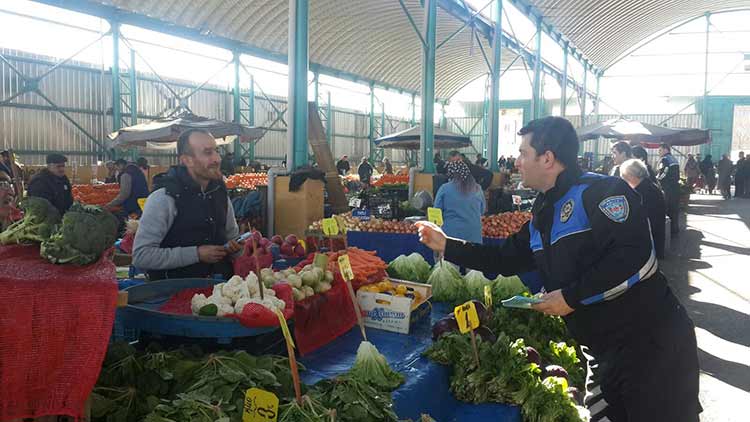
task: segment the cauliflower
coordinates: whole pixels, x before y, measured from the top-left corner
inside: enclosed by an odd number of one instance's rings
[[[230,299],[232,303],[236,303],[241,297],[248,297],[249,295],[248,287],[244,280],[240,277],[234,275],[228,282],[224,284],[221,290],[223,296]]]
[[[302,287],[303,283],[302,277],[296,274],[295,275],[291,275],[287,277],[288,282],[294,287],[298,289]]]
[[[219,283],[215,285],[214,285],[213,289],[212,296],[222,296],[222,289],[225,284],[226,283]]]
[[[234,307],[231,305],[225,304],[221,304],[223,305],[218,306],[217,317],[223,317],[227,315],[230,315],[234,313]]]
[[[204,294],[195,294],[191,300],[191,310],[193,314],[194,315],[198,315],[201,308],[209,302]]]

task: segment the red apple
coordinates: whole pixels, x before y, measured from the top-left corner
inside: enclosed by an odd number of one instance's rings
[[[281,246],[284,242],[283,238],[279,235],[275,235],[271,238],[271,242]]]
[[[300,244],[298,242],[294,248],[294,255],[297,257],[303,257],[306,255],[304,247]]]
[[[296,246],[298,242],[296,235],[291,234],[286,237],[285,242],[293,246]]]

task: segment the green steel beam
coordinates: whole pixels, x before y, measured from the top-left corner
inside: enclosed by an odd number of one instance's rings
[[[137,112],[137,76],[135,64],[135,52],[132,50],[130,50],[130,67],[129,71],[130,87],[130,125],[133,126],[137,124],[138,113]]]
[[[373,160],[375,147],[374,145],[375,135],[375,121],[374,112],[375,102],[374,85],[370,83],[370,97],[369,120],[369,133],[368,137],[370,142],[369,143],[369,156],[370,160]]]
[[[710,13],[705,13],[706,23],[705,36],[704,79],[703,96],[702,119],[702,125],[703,129],[709,129],[708,124],[708,115],[707,98],[709,90],[708,85],[709,54],[710,38],[709,39],[711,22],[710,19]]]
[[[314,83],[314,101],[317,111],[319,104],[319,72],[314,72],[313,85]]]
[[[241,125],[241,102],[240,79],[240,54],[236,52],[233,52],[233,71],[234,81],[232,94],[233,96],[233,122]],[[239,137],[236,137],[233,142],[234,160],[235,165],[241,161],[242,150]]]
[[[442,41],[436,46],[436,49],[439,49],[448,42],[463,31],[465,28],[473,23],[477,16],[481,14],[484,10],[492,4],[496,0],[491,0],[481,8],[475,11],[474,12],[469,19],[465,20],[461,26]]]
[[[47,102],[53,109],[59,113],[69,121],[72,125],[78,129],[88,138],[96,145],[103,150],[104,146],[98,139],[91,134],[70,116],[66,112],[62,110],[51,100],[38,89],[34,91],[34,92]]]
[[[411,110],[412,112],[410,124],[413,126],[416,124],[416,111],[415,104],[416,106],[415,99],[416,95],[412,92],[411,99]]]
[[[433,173],[435,169],[433,161],[434,149],[434,115],[435,93],[436,32],[437,22],[437,4],[439,0],[424,0],[424,26],[425,44],[423,50],[421,99],[422,103],[421,112],[421,130],[420,149],[423,171],[427,173]]]
[[[327,93],[326,116],[327,114],[326,137],[327,141],[331,147],[333,156],[335,157],[335,153],[333,152],[335,148],[332,142],[332,137],[334,117],[332,111],[331,98],[331,94],[329,90]]]
[[[119,65],[120,61],[119,47],[120,41],[120,24],[117,22],[110,22],[111,27],[113,55],[112,72],[112,130],[117,132],[121,127],[121,104],[120,81],[119,77],[120,73],[120,69]]]
[[[248,103],[248,115],[247,120],[249,126],[254,127],[255,125],[255,89],[254,76],[250,74],[250,83]],[[255,146],[256,142],[250,142],[247,149],[248,159],[253,161],[255,158]]]
[[[532,91],[533,111],[533,119],[537,119],[541,117],[541,66],[542,62],[541,53],[542,29],[542,22],[540,17],[536,23],[536,46],[534,62]]]
[[[426,47],[426,42],[409,11],[405,4],[403,0],[398,0],[401,7],[409,22],[416,34],[419,38],[421,42],[423,47]]]
[[[563,48],[563,64],[562,77],[560,80],[561,93],[560,106],[560,115],[565,118],[566,114],[567,100],[568,60],[568,47],[566,42]]]
[[[307,79],[309,66],[308,41],[308,12],[309,4],[308,0],[289,0],[289,46],[288,50],[289,64],[289,75],[288,110],[289,114],[287,168],[295,170],[308,164],[308,84]]]
[[[496,0],[495,13],[495,30],[493,34],[492,44],[493,50],[493,64],[490,75],[489,122],[489,129],[488,146],[487,150],[483,152],[489,161],[491,171],[499,171],[498,163],[499,137],[499,109],[500,69],[502,65],[501,58],[502,47],[501,43],[502,25],[502,0]]]
[[[600,95],[600,85],[601,73],[598,73],[596,79],[596,93],[594,106],[595,122],[599,122],[599,117]]]

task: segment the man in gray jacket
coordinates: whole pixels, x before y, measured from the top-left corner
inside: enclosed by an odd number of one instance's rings
[[[133,265],[147,271],[150,281],[170,278],[204,278],[219,274],[227,278],[232,276],[231,257],[243,248],[235,240],[239,233],[232,206],[227,194],[220,169],[221,160],[214,137],[205,130],[188,130],[179,137],[177,148],[181,164],[170,169],[166,176],[160,179],[159,184],[147,199],[134,242],[133,255]]]

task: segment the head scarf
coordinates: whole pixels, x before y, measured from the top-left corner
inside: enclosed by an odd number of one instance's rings
[[[460,160],[456,161],[450,161],[446,163],[446,174],[450,180],[455,180],[463,182],[468,179],[472,175],[466,163]]]

